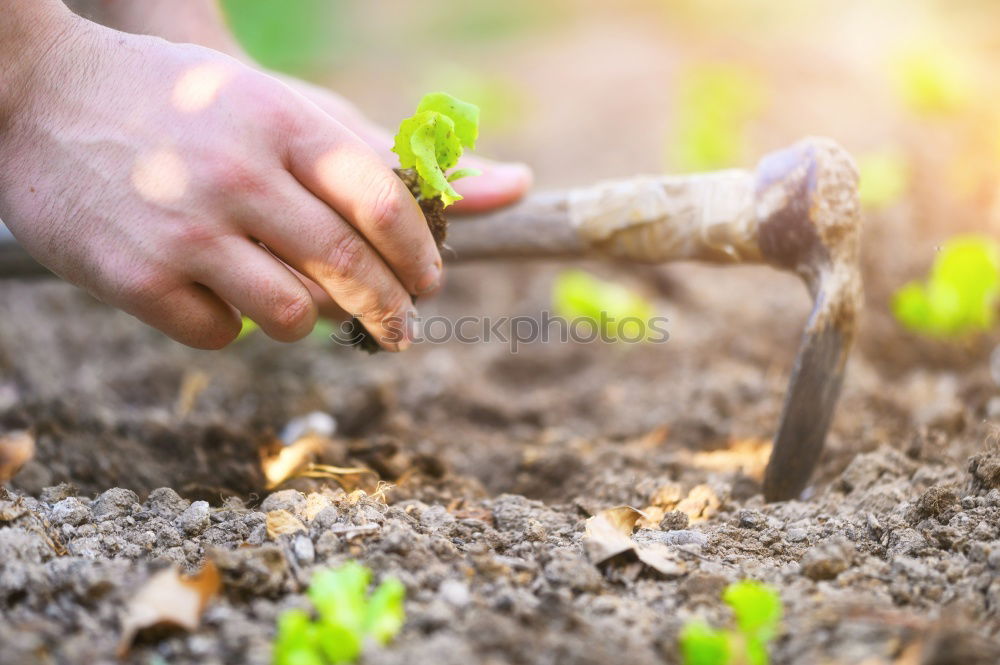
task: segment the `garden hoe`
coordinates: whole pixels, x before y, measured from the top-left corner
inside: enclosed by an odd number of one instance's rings
[[[600,258],[629,262],[656,263],[677,260],[699,260],[722,263],[764,263],[799,274],[815,301],[793,367],[764,482],[764,494],[768,501],[795,499],[804,489],[819,458],[838,399],[862,298],[858,255],[860,219],[857,171],[849,155],[831,140],[811,138],[764,157],[754,171],[732,170],[697,175],[637,177],[563,192],[536,194],[509,208],[451,223],[447,241],[457,260],[535,257]],[[32,264],[0,227],[0,277],[46,274],[42,267]]]

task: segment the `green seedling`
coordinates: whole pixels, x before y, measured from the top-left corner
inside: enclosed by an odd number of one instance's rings
[[[995,323],[1000,296],[1000,247],[996,241],[986,237],[970,235],[952,238],[943,246],[934,263],[928,280],[924,283],[913,282],[903,286],[895,295],[892,308],[896,317],[907,329],[929,336],[944,339],[964,337],[976,332],[989,330]]]
[[[397,579],[386,579],[370,594],[371,571],[357,562],[350,562],[338,568],[319,571],[314,577],[307,593],[315,609],[315,614],[301,610],[288,610],[278,618],[278,634],[274,644],[273,665],[336,665],[356,662],[368,642],[388,644],[400,630],[405,620],[404,604],[405,588]]]
[[[682,75],[678,84],[675,130],[672,134],[669,151],[672,166],[684,171],[702,171],[735,166],[743,160],[747,152],[747,131],[752,121],[759,115],[764,97],[762,85],[753,73],[739,66],[718,64],[694,67]]]
[[[582,270],[571,270],[560,273],[554,282],[552,294],[553,306],[557,314],[567,320],[586,320],[609,339],[620,339],[639,340],[645,338],[652,331],[649,321],[656,314],[653,306],[644,298],[630,289],[618,283],[602,280]]]
[[[946,48],[929,44],[907,49],[897,55],[892,63],[892,73],[897,94],[905,107],[917,114],[927,116],[943,116],[959,112],[967,107],[973,95],[973,88],[967,66],[955,53]]]
[[[889,150],[862,154],[857,160],[860,173],[860,185],[859,194],[861,203],[866,209],[875,210],[886,208],[898,202],[904,195],[909,183],[909,170],[905,158],[897,152]]]
[[[735,621],[735,628],[727,630],[715,629],[700,621],[689,622],[680,633],[680,648],[684,665],[767,665],[769,661],[768,645],[776,636],[782,615],[782,604],[779,594],[774,588],[749,580],[728,585],[723,594],[723,600],[731,607]]]
[[[357,55],[371,39],[366,40],[351,23],[352,3],[348,0],[236,0],[222,0],[219,4],[231,29],[243,48],[258,62],[269,68],[290,73],[319,75]]]
[[[399,156],[400,168],[405,169],[415,169],[421,198],[429,199],[438,198],[447,206],[462,198],[450,184],[460,178],[480,173],[475,169],[457,169],[446,175],[447,170],[454,168],[466,148],[473,149],[478,136],[479,110],[477,106],[465,102],[445,93],[438,92],[425,95],[418,105],[416,114],[403,120],[395,137],[393,151]]]

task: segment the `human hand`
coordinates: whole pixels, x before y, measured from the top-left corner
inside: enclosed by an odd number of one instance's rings
[[[453,186],[464,198],[449,208],[449,213],[472,213],[484,211],[511,203],[523,197],[532,184],[532,172],[525,164],[496,162],[475,155],[465,154],[456,168],[475,168],[481,170],[481,175],[456,181]],[[323,111],[343,124],[374,149],[388,165],[398,165],[398,156],[392,152],[393,139],[390,133],[370,120],[355,106],[343,97],[328,89],[288,75],[274,74],[277,78],[315,104]],[[322,290],[306,281],[319,307],[320,314],[326,318],[340,320],[351,316],[335,302],[325,296]]]
[[[113,31],[59,11],[47,17],[47,46],[33,50],[32,64],[17,99],[5,100],[0,149],[0,215],[30,254],[57,274],[190,346],[219,349],[240,331],[240,312],[252,318],[272,337],[290,342],[309,333],[318,314],[314,298],[289,266],[312,281],[345,310],[360,315],[364,325],[390,351],[407,347],[398,323],[412,310],[410,295],[434,290],[441,278],[441,260],[415,200],[373,149],[325,112],[273,78],[209,49]]]

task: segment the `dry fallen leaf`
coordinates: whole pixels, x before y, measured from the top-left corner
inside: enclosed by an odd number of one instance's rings
[[[639,543],[633,539],[632,534],[638,519],[646,517],[641,511],[629,506],[620,506],[601,511],[587,520],[584,538],[584,546],[593,563],[599,564],[627,551],[633,551],[641,562],[667,576],[681,575],[686,570],[675,558],[670,548],[661,542]]]
[[[13,478],[23,465],[33,458],[35,450],[35,439],[28,431],[12,431],[0,436],[0,483],[4,483]]]
[[[727,448],[708,451],[697,452],[690,455],[689,463],[694,467],[710,471],[727,472],[739,472],[758,481],[762,479],[773,447],[772,441],[764,439],[746,438],[732,440]]]
[[[278,509],[267,512],[266,519],[266,525],[268,536],[273,540],[278,538],[279,536],[291,534],[307,530],[304,524],[296,517],[288,511],[283,509]]]
[[[333,506],[332,500],[324,494],[316,492],[310,492],[306,498],[306,504],[302,511],[304,516],[307,521],[313,521],[318,514],[325,508]]]
[[[721,502],[712,487],[706,484],[694,486],[685,498],[677,504],[676,509],[688,515],[689,521],[692,524],[704,521],[716,514],[721,506]]]
[[[677,483],[667,483],[659,488],[650,500],[650,505],[643,510],[644,516],[637,521],[637,527],[656,529],[668,511],[675,510],[683,495],[682,486]]]
[[[177,568],[169,568],[156,573],[141,587],[128,604],[123,621],[122,634],[118,652],[120,657],[126,656],[135,637],[142,630],[158,626],[173,626],[192,631],[198,628],[202,614],[209,600],[217,594],[221,585],[220,575],[216,565],[209,560],[196,575],[189,577],[181,576]]]
[[[309,464],[315,454],[320,451],[327,441],[324,437],[308,435],[287,446],[281,445],[275,454],[268,455],[263,453],[261,461],[263,472],[267,482],[266,489],[273,489],[294,475]]]

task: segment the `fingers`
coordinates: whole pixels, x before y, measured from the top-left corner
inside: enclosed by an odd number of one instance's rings
[[[204,286],[192,282],[169,289],[159,297],[147,297],[141,292],[126,302],[110,302],[151,326],[157,328],[176,341],[194,348],[216,350],[224,347],[235,339],[242,326],[239,313]]]
[[[293,270],[293,271],[300,280],[305,285],[317,306],[319,317],[332,321],[345,321],[351,318],[350,313],[346,311],[335,302],[330,297],[320,286],[304,275]]]
[[[275,192],[271,199],[272,209],[261,209],[256,216],[252,215],[243,222],[246,231],[264,244],[283,261],[314,282],[343,309],[358,317],[383,347],[389,350],[402,350],[410,346],[403,326],[414,316],[411,296],[376,250],[343,218],[307,191],[294,179],[285,174],[286,182],[280,182],[281,175],[275,175]]]
[[[279,341],[290,342],[302,339],[310,333],[317,319],[317,307],[307,287],[280,261],[254,242],[242,237],[232,237],[212,248],[212,257],[201,261],[192,273],[195,280],[209,288],[259,325],[266,334]]]
[[[482,171],[481,175],[468,177],[455,181],[454,188],[464,198],[456,203],[449,211],[464,213],[472,213],[481,212],[512,203],[522,198],[532,185],[533,177],[531,169],[525,164],[496,162],[475,156],[469,156],[460,160],[458,168],[476,168]]]
[[[392,270],[406,290],[415,295],[429,292],[437,287],[441,278],[441,259],[425,220],[416,201],[402,182],[379,158],[373,150],[350,131],[315,108],[308,128],[292,138],[289,148],[289,170],[302,185],[351,224]]]

